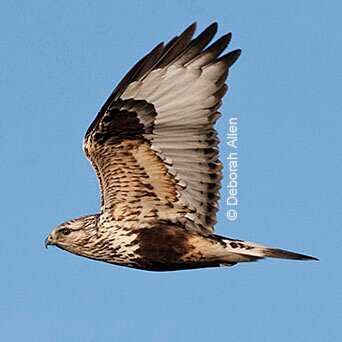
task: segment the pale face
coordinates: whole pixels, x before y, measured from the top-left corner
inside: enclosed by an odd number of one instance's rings
[[[70,250],[70,247],[76,247],[82,245],[82,241],[86,238],[86,234],[85,229],[81,228],[74,229],[70,225],[66,225],[62,224],[53,230],[50,234],[45,241],[45,246],[51,245],[55,245],[61,248],[65,249]]]
[[[97,219],[97,215],[90,215],[68,221],[56,227],[45,240],[45,246],[54,245],[58,247],[77,254],[81,253],[90,237],[96,233]]]

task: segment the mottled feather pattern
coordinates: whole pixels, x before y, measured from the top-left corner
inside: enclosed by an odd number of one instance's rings
[[[108,162],[101,147],[101,154],[95,150],[100,148],[96,143],[109,136],[118,141],[122,137],[134,140],[137,145],[139,140],[146,142],[162,164],[167,166],[168,174],[163,177],[173,179],[173,186],[177,191],[177,202],[172,205],[180,207],[182,212],[186,209],[186,215],[173,219],[173,208],[163,208],[163,211],[172,211],[168,218],[190,229],[208,234],[212,233],[216,218],[219,185],[222,178],[217,146],[218,142],[217,134],[213,127],[219,115],[217,111],[227,87],[224,83],[228,73],[228,65],[232,60],[216,59],[228,43],[232,35],[226,35],[213,45],[203,51],[204,47],[210,42],[217,30],[216,25],[212,25],[195,39],[190,41],[195,29],[193,24],[188,30],[164,48],[159,44],[151,53],[151,60],[140,67],[139,71],[135,72],[124,90],[116,89],[112,94],[120,94],[120,98],[113,96],[95,130],[88,131],[85,142],[85,151],[101,178],[100,185],[111,183],[102,178],[110,173],[101,170]],[[107,117],[113,117],[111,124],[112,129],[100,135]],[[138,103],[144,102],[150,111],[139,110],[134,101]],[[111,156],[111,161],[115,162],[115,153],[109,152],[109,142],[105,148]],[[160,177],[160,174],[149,174],[144,172],[152,181],[154,176]],[[103,192],[108,193],[107,198],[112,198],[107,187]],[[119,181],[128,182],[122,174]],[[153,192],[145,192],[146,197],[151,197]],[[113,187],[116,196],[119,187]],[[132,104],[130,108],[126,108],[128,103]],[[185,155],[192,157],[184,160]],[[113,144],[110,150],[117,148]],[[121,157],[121,164],[125,163]]]
[[[214,235],[222,173],[222,165],[219,159],[217,133],[213,126],[221,115],[218,111],[228,87],[226,81],[230,68],[240,55],[240,49],[222,55],[231,39],[230,32],[212,43],[218,25],[214,23],[193,39],[196,24],[192,24],[181,34],[166,44],[160,43],[131,69],[111,94],[88,129],[83,142],[84,152],[96,171],[101,191],[101,213],[85,216],[65,222],[54,229],[46,240],[46,245],[55,245],[72,253],[104,262],[152,271],[166,271],[207,267],[230,266],[240,262],[248,262],[267,257],[306,260],[315,258],[252,243]]]

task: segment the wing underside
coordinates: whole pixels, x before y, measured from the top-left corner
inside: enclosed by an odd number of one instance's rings
[[[239,56],[240,49],[219,57],[230,41],[231,34],[225,35],[207,47],[218,29],[216,24],[211,25],[196,38],[192,39],[195,29],[194,23],[179,36],[174,38],[166,45],[160,44],[134,66],[123,79],[108,99],[87,131],[84,142],[84,150],[95,169],[99,180],[102,196],[102,210],[110,211],[116,220],[142,220],[153,218],[171,221],[188,229],[204,234],[212,234],[217,212],[222,168],[218,155],[218,140],[214,125],[220,115],[218,111],[223,96],[228,88],[225,83],[229,68]]]

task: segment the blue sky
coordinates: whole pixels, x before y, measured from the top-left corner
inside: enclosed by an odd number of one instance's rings
[[[1,231],[0,334],[3,341],[231,341],[341,341],[342,300],[340,263],[341,257],[341,89],[341,26],[342,4],[338,1],[142,1],[28,1],[2,2],[0,9],[1,132],[2,160],[0,171]],[[121,268],[77,257],[57,249],[44,250],[43,241],[54,226],[70,218],[99,211],[99,193],[96,178],[81,149],[83,134],[110,92],[132,64],[160,41],[168,40],[194,21],[202,29],[215,20],[219,22],[219,34],[233,31],[232,48],[242,48],[243,53],[229,75],[230,90],[221,109],[223,115],[217,127],[221,138],[221,154],[223,161],[230,151],[226,143],[229,115],[238,117],[238,220],[231,222],[226,218],[227,176],[223,182],[221,209],[216,230],[220,234],[314,255],[322,259],[319,263],[270,260],[228,268],[162,273],[152,273]]]

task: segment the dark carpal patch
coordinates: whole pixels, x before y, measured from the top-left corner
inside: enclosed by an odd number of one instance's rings
[[[127,100],[118,99],[118,100],[111,104],[104,114],[100,112],[101,120],[98,117],[88,130],[86,136],[97,126],[97,130],[94,134],[94,138],[96,142],[103,145],[110,138],[111,138],[117,141],[143,139],[143,135],[152,133],[154,121],[157,114],[153,105],[144,100],[127,99]]]

